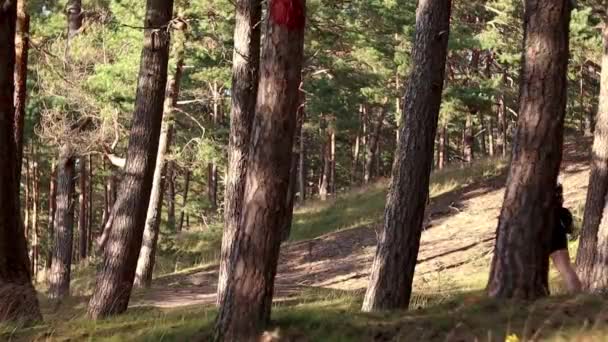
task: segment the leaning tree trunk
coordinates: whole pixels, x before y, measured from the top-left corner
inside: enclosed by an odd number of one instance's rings
[[[261,63],[261,70],[255,117],[253,122],[241,220],[233,238],[225,249],[232,251],[224,255],[231,258],[227,262],[227,285],[222,298],[215,329],[215,339],[223,341],[256,341],[269,321],[280,245],[280,233],[284,219],[287,214],[286,199],[290,175],[290,161],[292,157],[292,145],[296,124],[295,116],[298,103],[302,64],[305,20],[305,0],[271,0],[268,5],[269,11]]]
[[[605,225],[603,215],[606,205],[606,196],[608,192],[608,22],[604,22],[603,33],[604,53],[602,59],[602,66],[599,103],[591,159],[591,169],[581,232],[576,260],[577,271],[584,288],[588,290],[593,281],[597,283],[594,278],[594,268],[600,265],[595,263],[595,258],[598,251],[598,229],[601,223]]]
[[[151,193],[147,211],[143,239],[137,265],[134,286],[142,288],[148,288],[151,286],[160,225],[165,181],[164,176],[166,172],[166,161],[165,157],[169,150],[171,145],[173,128],[173,114],[179,95],[180,84],[182,75],[184,60],[185,41],[184,32],[174,32],[173,37],[175,41],[176,61],[176,66],[174,75],[167,82],[167,90],[164,108],[164,114],[160,135]],[[189,176],[189,170],[185,171]]]
[[[513,153],[503,205],[498,224],[496,242],[487,290],[490,297],[529,299],[545,296],[549,293],[548,280],[550,241],[554,222],[554,193],[562,155],[563,129],[567,95],[568,39],[571,2],[560,0],[527,0],[525,14],[525,44],[520,94],[518,128],[514,137]]]
[[[53,299],[63,299],[69,295],[70,287],[70,278],[72,259],[74,217],[75,167],[75,162],[72,150],[68,144],[61,147],[58,165],[55,219],[53,251],[53,257],[49,282],[49,297]]]
[[[13,105],[14,101],[15,30],[17,13],[15,1],[4,2],[0,8],[0,62],[0,117],[0,160],[4,161],[0,172],[0,321],[20,321],[29,322],[41,319],[36,293],[32,285],[27,252],[27,245],[20,216],[19,189],[17,161],[22,146],[18,146],[15,142],[16,113]]]
[[[114,217],[108,243],[109,247],[104,249],[104,261],[97,277],[97,283],[88,307],[88,315],[95,319],[121,313],[127,309],[134,280],[138,257],[142,242],[143,233],[150,196],[161,127],[169,54],[169,31],[155,29],[167,24],[172,19],[173,7],[173,0],[147,0],[145,26],[149,28],[144,31],[144,43],[140,65],[140,69],[134,114],[127,153],[124,176],[113,211]]]
[[[379,240],[371,272],[369,284],[364,300],[362,310],[371,311],[407,308],[411,294],[414,273],[421,236],[425,207],[427,201],[430,173],[434,155],[433,151],[444,79],[451,6],[451,0],[419,0],[416,18],[416,33],[412,52],[413,66],[404,99],[404,121],[400,126],[400,139],[398,143],[392,174],[392,181],[385,210],[383,230]]]

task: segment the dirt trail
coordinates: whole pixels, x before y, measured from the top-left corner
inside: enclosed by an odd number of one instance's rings
[[[505,174],[490,180],[472,184],[462,189],[440,196],[431,202],[431,223],[423,232],[416,274],[416,284],[424,283],[426,277],[438,272],[467,272],[473,268],[487,267],[493,246],[496,226],[504,191]],[[310,240],[286,244],[282,246],[277,277],[275,299],[279,301],[296,295],[306,288],[317,287],[345,290],[361,290],[365,288],[376,244],[376,233],[373,226],[335,232]],[[136,296],[133,306],[146,305],[166,308],[198,304],[214,304],[218,270],[216,265],[188,273],[164,278],[156,282],[153,288]],[[589,142],[571,141],[566,144],[564,159],[560,180],[564,184],[566,201],[565,205],[573,209],[585,200],[588,177],[587,154],[579,151],[588,150]]]

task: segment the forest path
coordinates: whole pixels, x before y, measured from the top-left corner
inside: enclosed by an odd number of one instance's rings
[[[502,175],[480,182],[475,182],[461,189],[432,198],[430,213],[431,221],[423,232],[415,278],[415,289],[422,290],[438,277],[447,279],[476,274],[481,275],[487,274],[493,246],[497,221],[504,194],[506,169]],[[312,288],[326,288],[349,291],[363,291],[366,286],[376,244],[376,227],[364,227],[332,232],[314,239],[284,244],[281,251],[275,287],[275,301],[284,301],[297,296],[305,290]],[[211,305],[215,302],[218,271],[219,266],[215,265],[157,279],[151,289],[135,295],[132,306],[149,306],[168,308],[192,305]],[[589,170],[586,153],[589,149],[589,142],[569,140],[565,145],[560,182],[564,183],[566,206],[575,212],[585,199]]]

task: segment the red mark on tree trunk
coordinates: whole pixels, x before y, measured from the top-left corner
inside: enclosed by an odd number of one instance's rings
[[[303,0],[272,0],[270,10],[270,16],[274,24],[285,27],[289,30],[293,30],[304,29],[305,24],[305,20]]]

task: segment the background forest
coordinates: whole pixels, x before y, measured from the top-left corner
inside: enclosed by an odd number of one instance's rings
[[[45,321],[31,326],[0,325],[0,339],[15,340],[205,340],[211,336],[216,315],[215,299],[227,207],[231,143],[231,109],[237,90],[233,86],[233,57],[239,55],[235,33],[239,0],[175,0],[169,22],[150,30],[143,0],[19,0],[18,5],[15,75],[17,112],[24,114],[23,152],[20,179],[20,206],[32,277]],[[264,336],[269,340],[471,340],[480,336],[489,340],[586,337],[602,339],[606,299],[590,295],[551,297],[531,306],[517,302],[505,305],[482,296],[491,259],[497,221],[521,106],[519,101],[524,35],[524,0],[452,1],[443,91],[434,146],[428,203],[409,311],[383,314],[359,313],[373,259],[404,115],[404,96],[414,64],[417,0],[307,0],[300,84],[291,153],[287,204],[289,220],[281,232],[282,243],[278,266],[272,322]],[[564,155],[560,180],[565,186],[566,204],[574,212],[576,232],[569,246],[574,255],[584,214],[591,147],[599,104],[606,5],[603,1],[579,0],[570,13]],[[112,245],[111,233],[134,208],[113,209],[117,199],[129,192],[119,185],[131,176],[127,156],[139,101],[164,109],[159,148],[146,154],[157,156],[141,251],[138,245]],[[103,252],[138,256],[135,288],[126,315],[95,322],[85,317],[89,297],[102,279],[98,270],[113,268]],[[140,67],[149,41],[169,44],[166,99],[143,95]],[[263,38],[270,11],[264,1],[261,12]],[[563,294],[553,271],[550,291]]]

